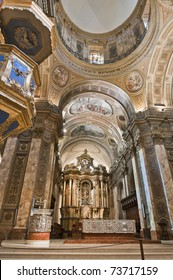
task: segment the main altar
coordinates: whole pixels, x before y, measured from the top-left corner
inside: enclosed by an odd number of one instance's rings
[[[101,165],[95,166],[92,159],[85,149],[83,154],[77,158],[77,163],[68,165],[64,168],[63,179],[62,204],[61,211],[61,225],[66,236],[78,236],[83,237],[89,235],[95,236],[99,234],[104,236],[106,234],[114,235],[117,234],[134,234],[136,230],[135,221],[133,220],[116,220],[111,217],[111,213],[113,206],[112,194],[110,186],[107,172],[105,167]]]
[[[105,167],[101,165],[95,167],[93,163],[93,158],[91,158],[86,149],[83,154],[77,158],[77,164],[73,164],[68,165],[64,168],[63,189],[62,196],[61,219],[62,228],[67,231],[75,231],[81,230],[82,222],[85,219],[108,219],[110,210],[110,191],[108,183],[108,174]]]

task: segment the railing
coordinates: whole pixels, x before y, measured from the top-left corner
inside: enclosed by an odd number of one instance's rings
[[[54,16],[54,11],[53,13],[54,9],[53,8],[54,4],[54,0],[34,0],[34,1],[43,11],[47,16],[52,17]]]

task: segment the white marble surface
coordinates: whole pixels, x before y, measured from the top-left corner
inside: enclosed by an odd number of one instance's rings
[[[82,232],[85,233],[135,233],[136,231],[135,225],[135,221],[133,220],[105,220],[87,219],[82,221]]]

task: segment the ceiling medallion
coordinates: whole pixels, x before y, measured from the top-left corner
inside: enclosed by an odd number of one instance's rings
[[[135,93],[139,91],[143,86],[144,82],[142,76],[139,71],[136,70],[130,73],[130,74],[126,76],[125,80],[125,84],[128,91],[132,93]]]
[[[54,69],[53,74],[53,76],[52,77],[54,82],[56,86],[60,87],[64,87],[67,83],[69,78],[69,74],[66,68],[62,66],[58,66]]]

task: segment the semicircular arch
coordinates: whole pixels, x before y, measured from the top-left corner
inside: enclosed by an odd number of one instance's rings
[[[122,106],[128,117],[129,118],[135,111],[132,101],[126,92],[119,87],[111,83],[105,81],[99,80],[86,80],[81,82],[79,82],[72,84],[64,90],[61,94],[61,96],[59,102],[59,107],[60,107],[62,111],[63,109],[69,102],[71,100],[77,96],[85,92],[99,93],[104,96],[107,96],[118,102],[120,106]]]
[[[155,106],[170,106],[173,104],[172,91],[172,84],[173,62],[173,55],[172,51],[173,39],[173,19],[171,22],[169,18],[169,23],[164,27],[160,35],[151,59],[147,75],[146,86],[146,91],[147,101],[148,107]]]

